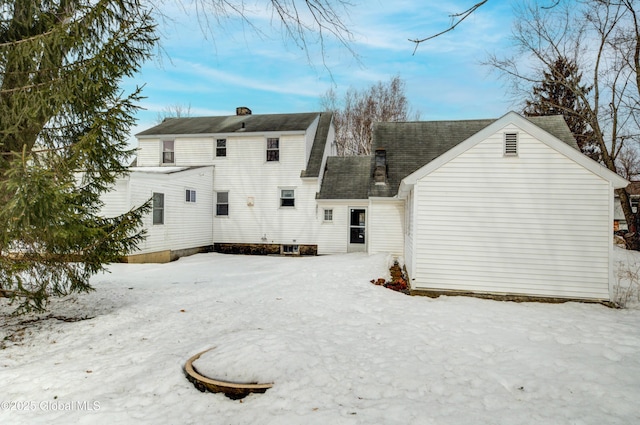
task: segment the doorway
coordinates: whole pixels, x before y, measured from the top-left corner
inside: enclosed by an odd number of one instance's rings
[[[366,252],[366,209],[362,208],[349,208],[349,235],[348,252]]]

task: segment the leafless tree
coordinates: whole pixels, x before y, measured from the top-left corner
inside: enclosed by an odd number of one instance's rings
[[[335,91],[331,89],[321,98],[321,103],[324,109],[334,113],[334,121],[336,128],[336,138],[337,152],[339,156],[366,155],[371,154],[372,133],[374,123],[385,121],[406,121],[410,119],[419,119],[419,112],[412,113],[405,92],[405,83],[399,76],[395,76],[386,83],[378,82],[367,89],[359,90],[350,87],[345,94],[344,99],[340,102]]]
[[[158,124],[162,123],[165,119],[170,118],[183,118],[191,116],[191,104],[186,105],[186,106],[179,103],[175,103],[166,107],[161,111],[157,113],[156,122]]]
[[[348,18],[353,5],[350,0],[190,0],[180,0],[176,2],[185,8],[192,8],[196,11],[199,23],[203,33],[215,40],[217,31],[225,28],[225,23],[231,19],[239,19],[243,21],[246,27],[261,35],[265,33],[258,19],[265,15],[265,11],[270,15],[272,24],[280,27],[286,38],[294,42],[297,47],[304,51],[311,63],[310,47],[320,48],[322,60],[325,61],[325,44],[328,38],[336,40],[355,57],[358,57],[352,46],[352,33],[349,27]],[[176,1],[176,0],[160,0],[160,2]],[[161,6],[158,11],[162,16]]]
[[[629,144],[624,144],[617,156],[618,174],[631,181],[637,181],[640,177],[640,154],[637,146],[633,146]]]
[[[602,163],[613,172],[617,171],[621,152],[626,152],[625,145],[635,149],[640,139],[640,124],[637,117],[640,104],[640,23],[637,15],[639,6],[635,0],[578,0],[570,1],[559,1],[553,8],[543,8],[534,3],[521,7],[513,32],[517,53],[510,57],[490,56],[487,63],[497,69],[511,83],[514,95],[522,97],[533,86],[541,83],[542,70],[550,68],[556,58],[563,56],[578,64],[583,73],[583,82],[592,89],[587,93],[582,86],[573,85],[567,80],[567,89],[574,92],[584,106],[582,117],[593,131],[594,140],[600,150]],[[617,191],[625,217],[631,232],[637,235],[637,218],[631,207],[630,199],[624,188]]]

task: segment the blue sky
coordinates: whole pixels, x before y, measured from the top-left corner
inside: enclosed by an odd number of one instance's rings
[[[344,19],[354,35],[351,46],[359,59],[330,37],[325,38],[325,52],[323,57],[318,41],[309,39],[309,50],[303,50],[285,36],[264,5],[266,1],[250,2],[252,21],[258,32],[237,19],[209,20],[209,29],[205,28],[196,11],[171,2],[165,3],[162,10],[170,19],[160,22],[161,52],[154,60],[148,62],[135,78],[126,82],[126,88],[144,84],[144,111],[137,113],[138,125],[132,129],[133,135],[155,124],[158,113],[168,106],[178,104],[190,106],[190,116],[233,115],[237,106],[248,106],[254,114],[320,111],[320,98],[331,87],[341,96],[349,87],[360,89],[398,75],[406,82],[406,93],[412,108],[420,113],[421,120],[482,118],[499,117],[515,107],[502,82],[489,68],[480,64],[487,54],[508,49],[513,11],[510,1],[491,0],[453,31],[424,44],[413,54],[414,45],[407,39],[427,36],[445,29],[450,22],[449,14],[463,11],[477,1],[471,0],[428,2],[413,0],[395,1],[381,0],[355,1]]]

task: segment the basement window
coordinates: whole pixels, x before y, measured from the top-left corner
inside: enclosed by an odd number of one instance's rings
[[[518,133],[505,133],[504,138],[504,156],[518,156]]]
[[[284,255],[299,255],[299,245],[281,245],[281,254]]]

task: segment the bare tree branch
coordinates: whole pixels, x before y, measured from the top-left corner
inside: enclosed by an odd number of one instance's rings
[[[550,69],[549,65],[555,58],[566,57],[580,66],[587,86],[593,89],[587,91],[567,80],[561,82],[584,107],[579,118],[592,129],[594,140],[600,149],[602,164],[614,172],[624,170],[624,175],[630,178],[636,175],[635,169],[640,167],[632,162],[640,160],[635,151],[640,144],[640,120],[636,117],[640,103],[640,27],[638,23],[636,2],[629,0],[612,1],[606,0],[572,1],[563,8],[558,1],[550,8],[542,7],[533,3],[521,10],[514,28],[514,41],[518,53],[506,58],[490,57],[487,62],[496,69],[516,87],[526,89],[542,74],[541,69]],[[617,191],[628,226],[635,239],[632,244],[635,248],[640,247],[638,235],[638,217],[631,207],[628,193],[623,189]]]
[[[453,30],[462,22],[468,17],[485,4],[486,4],[488,0],[484,0],[477,3],[468,9],[463,12],[449,15],[452,19],[452,24],[446,29],[438,33],[425,38],[419,39],[409,39],[409,41],[415,44],[413,54],[414,56],[420,44],[427,41],[440,36]]]

